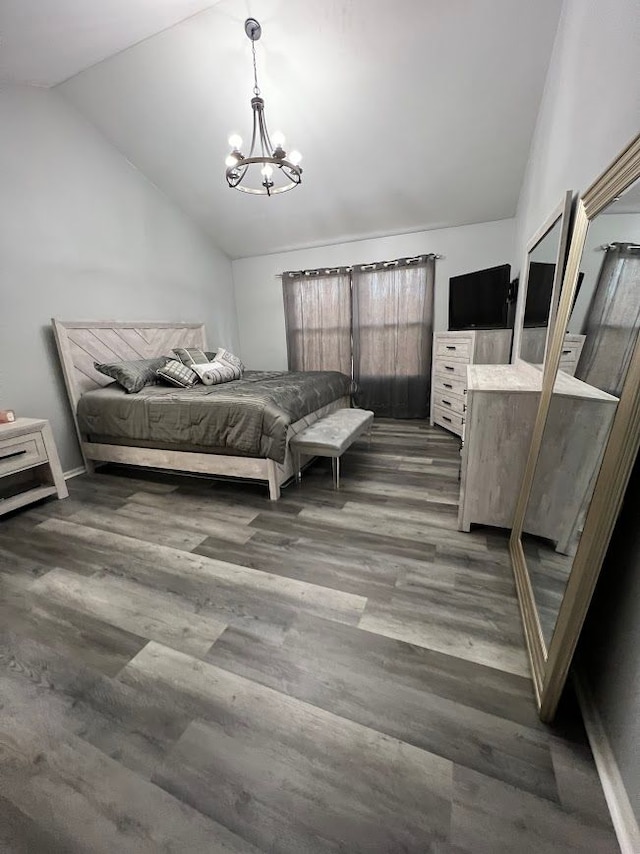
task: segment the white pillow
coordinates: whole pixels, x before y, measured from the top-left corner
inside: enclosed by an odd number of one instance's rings
[[[244,366],[240,358],[236,356],[224,348],[217,348],[214,358],[214,362],[222,362],[240,370],[241,374],[244,370]]]
[[[209,363],[195,364],[190,366],[191,370],[195,372],[199,377],[203,384],[208,385],[213,385],[240,379],[242,375],[240,369],[222,361],[214,361]]]

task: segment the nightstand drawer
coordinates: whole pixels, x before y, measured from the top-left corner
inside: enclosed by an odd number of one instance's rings
[[[0,442],[0,476],[16,472],[47,462],[47,455],[40,431],[6,439]]]
[[[472,348],[471,342],[467,340],[458,340],[436,339],[435,353],[436,357],[441,357],[457,359],[462,359],[467,362],[471,362]]]
[[[451,376],[461,379],[466,383],[467,377],[467,370],[468,362],[460,360],[438,358],[435,363],[434,370],[437,375],[445,378]]]
[[[434,392],[434,396],[439,393],[450,394],[461,396],[465,395],[467,389],[466,380],[451,376],[443,377],[438,374],[434,374],[433,380]]]

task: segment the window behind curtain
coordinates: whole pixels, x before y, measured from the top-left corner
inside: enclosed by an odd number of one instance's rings
[[[433,257],[428,257],[425,262],[408,265],[400,264],[392,266],[376,265],[374,269],[353,268],[353,342],[354,376],[357,386],[356,402],[360,407],[373,410],[377,415],[398,418],[423,418],[428,415],[430,399],[431,354],[433,330],[433,303],[435,263]]]
[[[640,316],[640,307],[637,294],[640,287],[640,247],[634,244],[614,243],[606,251],[584,330],[586,338],[575,376],[584,381],[616,396],[620,396],[637,338]]]
[[[351,311],[350,276],[348,272],[338,272],[324,275],[297,275],[283,274],[283,286],[289,369],[295,371],[332,370],[351,376]]]

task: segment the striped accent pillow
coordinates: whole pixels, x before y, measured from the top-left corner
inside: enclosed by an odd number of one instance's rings
[[[186,366],[191,367],[195,364],[201,364],[210,361],[205,352],[198,348],[174,348],[173,352],[179,361]]]
[[[158,383],[157,370],[163,367],[168,358],[167,356],[157,357],[156,358],[124,361],[113,363],[100,363],[94,362],[95,369],[101,373],[113,379],[129,393],[138,393],[144,386]]]
[[[240,359],[229,351],[224,348],[218,348],[213,361],[225,363],[239,370],[241,374],[244,370],[244,365]]]
[[[169,359],[163,367],[157,370],[157,376],[172,385],[178,387],[189,388],[195,385],[198,381],[198,375],[189,367],[174,359]]]
[[[214,385],[240,379],[242,375],[241,370],[221,361],[214,361],[209,363],[192,365],[194,370],[204,385]]]

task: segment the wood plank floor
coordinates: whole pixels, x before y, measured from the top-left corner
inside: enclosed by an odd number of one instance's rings
[[[263,487],[114,468],[69,481],[71,497],[15,513],[0,524],[0,851],[24,854],[68,852],[240,852],[361,854],[477,854],[618,851],[593,761],[570,696],[554,729],[537,719],[505,536],[483,528],[466,535],[456,530],[460,446],[455,438],[422,422],[377,421],[371,445],[359,441],[343,458],[341,491],[333,491],[328,461],[319,461],[274,504]]]

